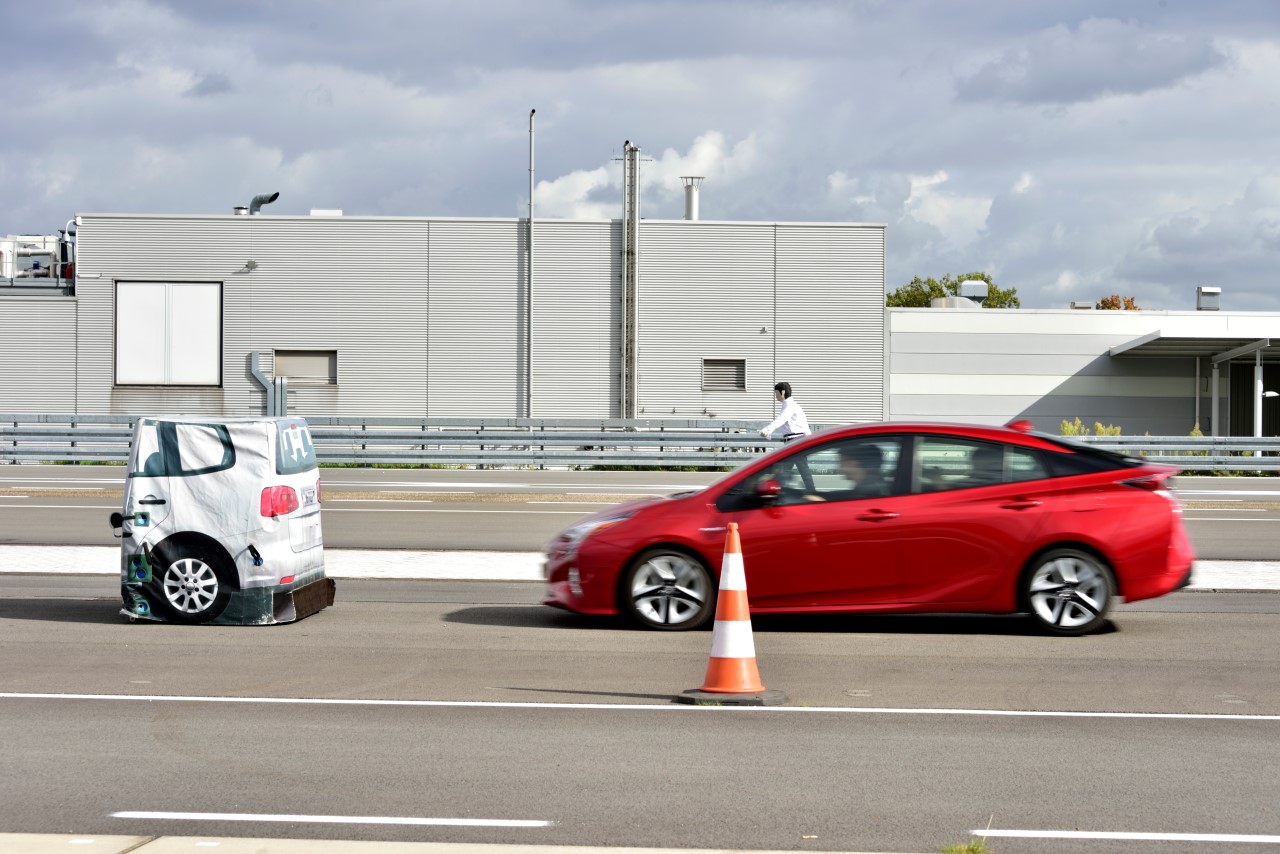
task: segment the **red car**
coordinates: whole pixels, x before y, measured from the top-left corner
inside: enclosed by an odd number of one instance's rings
[[[1030,614],[1048,633],[1077,636],[1101,627],[1116,596],[1135,601],[1163,595],[1188,584],[1194,554],[1182,524],[1180,502],[1166,481],[1179,470],[1033,432],[1027,422],[1002,427],[914,423],[882,423],[832,429],[780,447],[697,492],[629,502],[599,512],[558,534],[547,547],[545,604],[584,614],[627,614],[646,627],[667,630],[695,629],[713,618],[727,523],[738,522],[752,613],[853,612]]]

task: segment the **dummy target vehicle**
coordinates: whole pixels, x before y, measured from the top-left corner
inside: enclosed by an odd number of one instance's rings
[[[261,624],[291,622],[332,605],[335,585],[325,574],[321,527],[321,497],[318,467],[306,420],[275,417],[218,418],[144,417],[136,422],[129,455],[122,512],[111,514],[111,526],[120,530],[123,615],[130,618],[184,623]]]

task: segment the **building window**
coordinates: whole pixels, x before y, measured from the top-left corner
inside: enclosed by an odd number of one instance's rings
[[[702,363],[702,387],[704,391],[741,391],[746,389],[746,359],[704,359]]]
[[[115,382],[119,385],[164,385],[221,386],[222,302],[222,284],[217,282],[117,282],[116,287],[115,340]]]
[[[274,355],[274,373],[277,377],[282,376],[287,377],[290,385],[337,385],[337,352],[330,350],[275,350]]]

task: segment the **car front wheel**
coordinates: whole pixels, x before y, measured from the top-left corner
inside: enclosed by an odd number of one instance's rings
[[[622,589],[625,608],[635,620],[645,627],[662,630],[690,630],[702,626],[713,616],[715,607],[715,589],[709,569],[701,560],[688,553],[669,548],[657,548],[643,553],[631,564]]]
[[[1115,595],[1115,582],[1110,569],[1094,555],[1076,549],[1063,548],[1052,550],[1040,556],[1024,577],[1022,596],[1024,605],[1040,626],[1050,633],[1062,635],[1082,635],[1097,630],[1105,621]]]

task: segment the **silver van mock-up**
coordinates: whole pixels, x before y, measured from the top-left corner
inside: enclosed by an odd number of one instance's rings
[[[136,423],[130,449],[122,512],[111,514],[111,525],[121,531],[122,614],[130,618],[187,623],[262,624],[289,622],[313,614],[334,602],[334,582],[326,577],[321,530],[321,498],[319,473],[308,427],[304,419],[283,417],[208,418],[194,417],[142,417]]]

